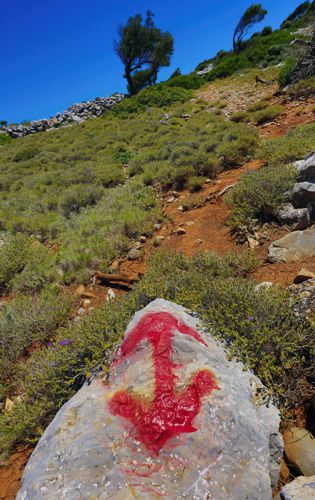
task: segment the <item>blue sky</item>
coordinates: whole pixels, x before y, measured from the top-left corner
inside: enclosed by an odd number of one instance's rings
[[[117,25],[136,13],[145,13],[149,7],[155,14],[155,22],[157,26],[172,33],[175,39],[175,49],[171,67],[161,71],[161,78],[167,78],[176,67],[180,67],[183,73],[191,71],[199,62],[212,56],[219,50],[230,48],[233,28],[252,0],[179,0],[13,0],[0,0],[0,29],[2,43],[0,61],[1,74],[0,93],[0,119],[6,119],[11,122],[48,117],[76,102],[110,94],[116,91],[125,91],[125,81],[122,77],[123,67],[111,48]],[[265,0],[261,2],[268,11],[268,15],[262,25],[278,27],[281,22],[302,0]]]

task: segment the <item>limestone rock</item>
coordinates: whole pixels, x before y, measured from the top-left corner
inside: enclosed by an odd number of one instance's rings
[[[284,487],[281,491],[279,496],[280,500],[313,500],[315,497],[315,475],[310,477],[304,477],[302,476],[298,477],[292,482]]]
[[[277,482],[283,448],[279,427],[279,413],[269,400],[259,380],[240,363],[228,360],[225,350],[211,335],[202,329],[197,318],[190,315],[180,306],[163,300],[157,299],[135,315],[127,330],[122,344],[114,357],[108,378],[100,375],[89,384],[84,385],[72,399],[62,407],[41,438],[26,467],[17,500],[65,499],[69,500],[114,498],[119,500],[160,498],[169,499],[185,498],[189,499],[242,500],[246,498],[272,500],[272,488]]]
[[[302,230],[307,228],[310,224],[310,214],[308,209],[306,208],[295,209],[291,203],[287,203],[273,210],[272,214],[278,221],[282,225],[295,225],[294,230]]]
[[[186,230],[182,227],[179,227],[177,231],[177,234],[180,235],[184,235],[186,234]]]
[[[301,474],[308,476],[315,475],[315,439],[310,432],[305,429],[293,427],[284,434],[285,450],[285,454],[287,459],[287,463],[295,466]]]
[[[142,258],[143,253],[141,249],[137,248],[133,248],[129,251],[128,255],[128,259],[131,260],[138,260]]]
[[[301,181],[314,181],[315,179],[315,152],[311,152],[303,161],[299,162],[296,169],[298,173],[300,182]]]
[[[295,206],[300,207],[304,207],[309,203],[313,204],[314,202],[315,204],[315,183],[309,182],[298,182],[300,183],[296,183],[293,189],[292,196],[293,202]]]
[[[308,280],[315,279],[315,274],[312,272],[304,268],[302,268],[295,277],[294,279],[294,283],[297,284],[301,283]]]
[[[303,231],[296,231],[288,234],[279,240],[272,243],[269,248],[269,255],[268,260],[271,262],[291,262],[307,257],[315,256],[315,229],[307,229]]]
[[[65,126],[77,123],[81,123],[87,119],[99,116],[103,113],[111,108],[125,98],[124,94],[116,93],[109,97],[97,98],[93,101],[87,101],[75,104],[70,107],[62,113],[57,113],[55,117],[48,119],[43,119],[30,122],[27,126],[20,124],[9,127],[4,127],[3,130],[14,138],[17,138],[36,133],[52,130],[61,126]]]

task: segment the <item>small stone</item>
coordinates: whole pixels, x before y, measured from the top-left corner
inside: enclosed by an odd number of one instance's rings
[[[186,224],[188,226],[192,226],[196,223],[193,221],[187,221]]]
[[[171,195],[172,193],[172,197],[173,195],[176,199],[177,198],[181,195],[176,191],[172,191]]]
[[[88,308],[90,306],[91,302],[91,300],[89,299],[84,299],[83,302],[83,306],[84,308]]]
[[[182,227],[179,227],[177,231],[177,234],[180,235],[184,235],[186,234],[186,230]]]
[[[302,268],[295,277],[294,279],[294,283],[297,284],[299,284],[305,281],[312,280],[310,279],[315,279],[315,274],[312,272],[304,268]]]
[[[153,241],[154,246],[158,246],[162,243],[165,238],[164,236],[157,236],[156,238],[155,236],[154,243]]]
[[[162,226],[162,224],[160,223],[155,223],[154,226],[155,231],[156,230],[160,230]]]
[[[175,197],[173,196],[171,196],[171,197],[167,199],[167,203],[173,203],[175,201]]]
[[[201,239],[197,239],[196,242],[197,246],[198,245],[202,244],[202,240]]]
[[[253,250],[254,249],[259,245],[259,243],[256,239],[252,237],[248,237],[247,239],[249,247],[249,248]]]
[[[134,248],[130,250],[128,254],[128,259],[131,260],[137,260],[141,259],[143,254],[141,250],[136,248]]]
[[[119,261],[117,260],[115,260],[111,263],[110,268],[111,273],[116,273],[114,272],[118,271],[119,267]]]
[[[6,397],[4,409],[4,413],[7,414],[11,413],[13,411],[14,405],[15,404],[11,399],[7,398]]]
[[[95,296],[92,292],[88,291],[84,285],[80,285],[76,290],[75,294],[80,297],[90,298],[94,298]]]
[[[145,237],[144,235],[140,237],[139,240],[141,243],[145,243],[147,239],[146,236]]]
[[[116,296],[113,290],[110,288],[107,293],[106,300],[108,302],[109,302],[115,299],[116,297]]]

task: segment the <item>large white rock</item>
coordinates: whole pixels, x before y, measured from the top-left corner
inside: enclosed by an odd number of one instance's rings
[[[271,500],[273,487],[277,482],[283,448],[282,438],[279,432],[279,414],[266,395],[266,391],[257,378],[243,368],[242,364],[228,360],[225,351],[210,334],[201,329],[200,322],[178,305],[158,299],[136,314],[126,332],[122,345],[116,354],[107,381],[99,377],[83,387],[70,401],[63,406],[45,432],[28,462],[17,499],[122,499],[184,498],[195,499]]]
[[[270,262],[290,262],[302,259],[307,257],[311,257],[315,255],[315,228],[311,228],[303,231],[296,231],[288,234],[282,238],[272,243],[269,248],[269,254],[268,258]]]

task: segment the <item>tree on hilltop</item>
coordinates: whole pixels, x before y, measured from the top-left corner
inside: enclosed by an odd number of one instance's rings
[[[148,11],[145,19],[139,14],[129,18],[126,25],[118,27],[118,40],[114,40],[114,49],[124,65],[125,71],[124,76],[128,83],[128,90],[131,95],[135,94],[145,87],[156,84],[158,73],[161,67],[169,66],[171,57],[174,49],[174,40],[172,36],[169,32],[163,32],[154,25],[152,12]]]
[[[252,4],[245,12],[242,16],[235,29],[233,37],[233,47],[235,52],[240,52],[245,37],[256,23],[261,22],[267,14],[267,10],[263,9],[261,4]]]

